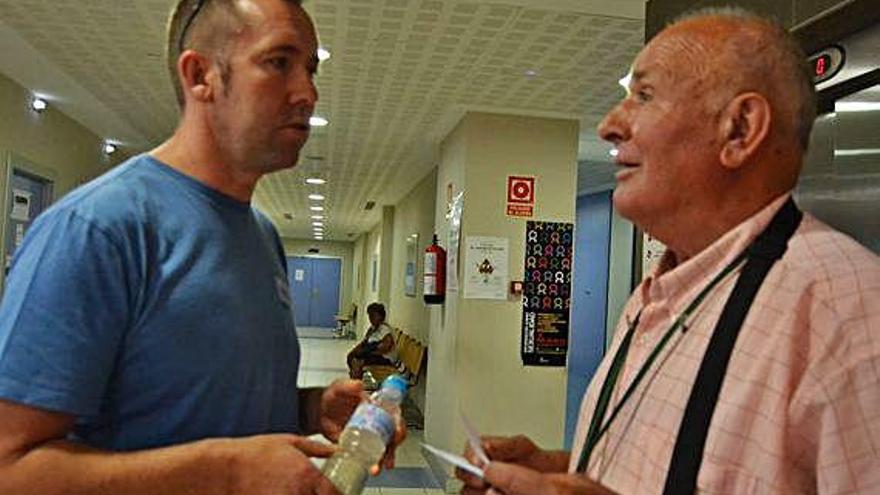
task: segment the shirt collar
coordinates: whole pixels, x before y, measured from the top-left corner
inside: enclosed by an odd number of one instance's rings
[[[749,246],[753,241],[769,224],[773,217],[792,193],[786,193],[774,200],[761,210],[738,225],[693,257],[680,263],[674,252],[668,249],[651,270],[651,274],[645,278],[639,288],[643,306],[650,303],[662,303],[675,312],[680,312],[687,303],[717,274]]]

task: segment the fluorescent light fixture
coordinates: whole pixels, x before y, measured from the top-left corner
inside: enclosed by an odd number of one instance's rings
[[[320,62],[323,62],[331,58],[331,54],[330,51],[322,47],[320,47],[317,51],[317,56]]]
[[[307,197],[311,200],[320,201],[322,201],[326,198],[322,195],[318,194],[311,194]]]
[[[312,185],[323,185],[327,182],[326,181],[325,179],[317,178],[307,178],[305,183]]]
[[[35,96],[31,103],[31,106],[33,110],[39,113],[46,109],[48,105],[47,101],[43,99]]]
[[[619,154],[619,150],[615,148],[609,151],[609,155],[613,157],[617,157]]]
[[[324,220],[325,218],[325,216],[323,215],[314,215],[310,217],[312,218],[310,219],[315,220]]]
[[[314,222],[311,224],[315,227],[319,227],[323,228],[324,227],[324,223],[322,222]]]
[[[868,155],[880,155],[880,148],[875,148],[873,149],[867,148],[865,149],[839,149],[834,151],[834,156],[837,157],[865,156]]]
[[[309,122],[310,126],[315,127],[323,127],[329,125],[329,120],[323,117],[319,116],[311,116]]]
[[[632,78],[632,72],[629,72],[622,78],[618,81],[619,83],[624,89],[629,90],[630,85]]]
[[[310,209],[312,211],[324,211],[324,207],[322,206],[311,206]]]
[[[876,111],[880,111],[880,102],[864,101],[846,101],[835,103],[835,112],[857,112]]]
[[[117,146],[112,143],[108,142],[104,144],[103,150],[105,154],[110,155],[116,152],[117,150]]]

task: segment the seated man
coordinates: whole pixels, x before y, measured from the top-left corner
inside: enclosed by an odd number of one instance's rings
[[[397,348],[391,328],[385,323],[386,313],[384,306],[380,303],[372,303],[367,308],[367,312],[371,326],[368,329],[362,341],[351,350],[347,356],[347,361],[351,378],[358,379],[363,378],[363,367],[367,365],[384,365],[395,366],[398,360]]]

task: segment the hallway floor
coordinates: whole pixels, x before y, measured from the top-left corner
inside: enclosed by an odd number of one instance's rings
[[[396,468],[371,479],[368,483],[368,488],[364,491],[364,495],[438,495],[443,493],[430,471],[421,451],[422,431],[410,429],[407,438],[397,451]],[[350,348],[357,343],[351,340],[324,338],[324,329],[312,328],[304,328],[299,331],[302,351],[298,386],[302,387],[317,386],[325,386],[336,379],[348,377],[345,361],[345,357]],[[326,336],[332,331],[326,328]]]

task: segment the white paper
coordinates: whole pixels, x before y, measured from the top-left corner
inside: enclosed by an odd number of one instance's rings
[[[507,300],[509,244],[508,238],[490,237],[466,237],[465,242],[464,297],[471,299],[488,299]]]
[[[451,205],[448,217],[448,243],[447,258],[446,281],[446,290],[453,292],[458,291],[459,287],[458,272],[459,263],[458,259],[461,228],[461,223],[463,203],[463,193],[459,192],[453,199]]]
[[[477,457],[485,464],[489,464],[490,460],[482,447],[480,436],[475,427],[468,417],[462,412],[460,414],[461,418],[469,444]]]
[[[295,281],[303,281],[304,279],[304,270],[302,269],[296,269],[295,272]]]
[[[460,468],[483,479],[484,475],[483,470],[475,466],[469,462],[465,458],[442,450],[422,442],[422,445],[426,450],[434,455],[439,459],[449,464]]]
[[[32,194],[31,192],[19,189],[13,189],[12,211],[10,213],[10,218],[13,220],[25,222],[29,221],[29,217]]]

